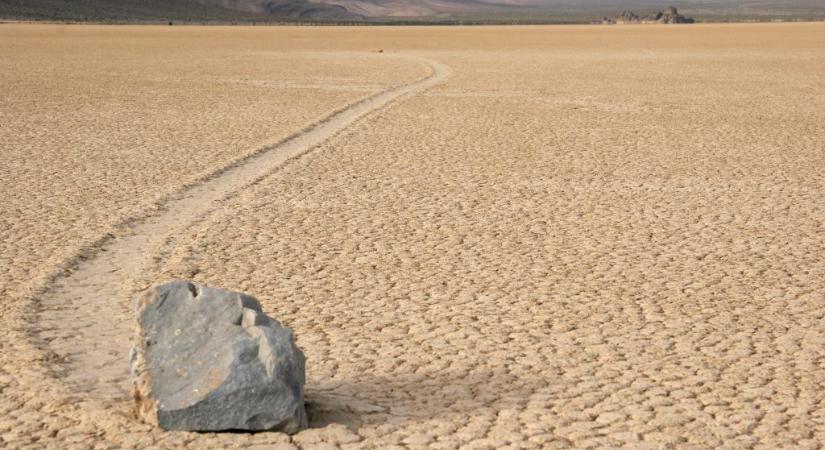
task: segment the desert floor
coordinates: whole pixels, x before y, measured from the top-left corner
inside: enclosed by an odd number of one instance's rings
[[[6,24],[0,32],[0,447],[17,448],[391,448],[821,448],[825,443],[825,56],[825,24],[500,27],[145,27]],[[136,421],[130,407],[126,356],[132,332],[131,299],[148,284],[180,277],[247,292],[260,298],[267,312],[293,329],[308,360],[307,394],[313,427],[296,435],[162,432]],[[306,144],[286,154],[290,136]]]

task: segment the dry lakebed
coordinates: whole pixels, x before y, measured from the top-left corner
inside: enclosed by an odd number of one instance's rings
[[[825,440],[825,23],[584,26],[374,27],[124,26],[0,23],[0,448],[189,448],[356,449],[707,448],[820,449]],[[133,302],[148,286],[176,278],[253,294],[264,312],[290,328],[305,356],[309,427],[297,433],[200,433],[165,431],[138,420],[129,391],[129,350],[135,324]]]

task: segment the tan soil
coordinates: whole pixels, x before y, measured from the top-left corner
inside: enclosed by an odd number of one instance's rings
[[[204,216],[222,208],[224,199],[281,167],[286,161],[298,157],[311,150],[363,117],[389,105],[394,101],[422,91],[442,81],[448,74],[448,70],[438,63],[421,58],[406,57],[420,62],[432,71],[428,76],[416,82],[386,90],[347,106],[283,141],[243,160],[186,189],[163,204],[163,210],[143,220],[136,220],[125,235],[101,243],[93,256],[75,265],[69,273],[56,279],[40,298],[38,315],[32,319],[32,333],[40,344],[46,344],[45,349],[66,362],[61,380],[73,394],[81,396],[84,408],[109,413],[116,409],[127,415],[132,408],[128,368],[122,363],[128,359],[131,337],[123,333],[134,325],[134,311],[139,308],[131,299],[142,298],[140,294],[153,284],[157,262],[166,256],[165,248],[174,248],[176,238]]]
[[[825,26],[818,24],[689,27],[363,28],[183,29],[176,36],[191,47],[168,45],[180,65],[144,91],[117,84],[136,81],[135,72],[150,76],[165,66],[151,66],[153,45],[163,47],[165,28],[1,27],[3,102],[2,340],[0,340],[0,438],[8,446],[683,447],[819,448],[825,442]],[[75,398],[64,396],[74,367],[39,340],[43,323],[34,320],[32,301],[49,273],[112,229],[114,223],[142,214],[160,197],[295,131],[370,92],[407,83],[427,74],[417,62],[365,51],[381,48],[417,55],[449,65],[453,75],[442,84],[371,115],[217,207],[155,252],[171,255],[140,278],[188,277],[258,295],[269,313],[293,327],[307,356],[316,427],[291,438],[271,432],[262,435],[165,433],[149,429],[116,407],[96,411],[82,391]],[[136,64],[106,83],[106,95],[153,102],[179,71],[194,64],[180,60],[212,36],[228,58],[239,49],[293,45],[259,63],[257,79],[267,83],[219,83],[232,75],[231,63],[210,59],[219,75],[167,89],[195,105],[205,92],[226,88],[216,114],[222,121],[210,121],[207,108],[183,108],[159,119],[158,108],[137,108],[130,120],[93,114],[84,123],[69,103],[55,105],[48,115],[37,115],[63,89],[70,95],[73,80],[104,79],[129,58],[116,59],[126,44],[143,50],[146,64]],[[268,72],[290,57],[335,73],[348,70],[359,90],[342,99],[321,86],[308,87],[314,94],[284,102],[260,116],[295,111],[307,118],[265,130],[266,117],[258,118],[261,105],[283,101],[284,74]],[[88,35],[119,33],[122,44],[101,50],[100,67],[78,63],[76,75],[59,78],[60,61],[82,59],[105,42]],[[118,130],[137,139],[126,164],[118,154],[126,141],[105,141]],[[138,117],[185,133],[149,133]],[[231,123],[245,110],[252,123],[241,133]],[[198,170],[175,170],[197,151]],[[134,164],[154,175],[145,179],[122,166]],[[30,152],[58,156],[32,160]],[[95,176],[107,166],[113,178]]]

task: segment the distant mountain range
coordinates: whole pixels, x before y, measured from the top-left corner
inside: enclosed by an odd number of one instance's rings
[[[150,22],[166,21],[189,22],[270,22],[283,21],[382,22],[386,21],[427,22],[591,22],[605,16],[614,17],[624,10],[635,10],[644,16],[660,11],[671,4],[699,20],[712,20],[825,19],[825,0],[685,0],[671,1],[651,0],[0,0],[0,19],[15,20]]]

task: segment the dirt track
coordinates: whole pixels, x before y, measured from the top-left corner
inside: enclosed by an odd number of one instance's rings
[[[127,219],[128,195],[97,204],[94,195],[17,182],[15,170],[2,173],[8,196],[3,235],[3,322],[0,438],[10,447],[32,445],[242,447],[280,443],[284,446],[534,448],[625,446],[631,448],[820,448],[825,439],[824,212],[825,114],[825,35],[821,24],[673,27],[564,27],[326,30],[323,39],[313,29],[221,30],[227,55],[265,41],[302,46],[266,57],[270,65],[309,58],[331,72],[353,75],[340,91],[307,69],[290,82],[284,74],[241,76],[217,64],[203,85],[223,86],[230,101],[239,85],[279,90],[263,96],[278,104],[279,94],[297,89],[348,94],[347,99],[310,95],[283,103],[307,106],[300,114],[317,118],[373,92],[422,77],[417,65],[365,53],[376,48],[428,57],[452,68],[448,81],[357,122],[309,154],[286,165],[225,201],[161,248],[142,282],[180,276],[257,294],[268,311],[292,327],[308,357],[308,391],[318,427],[295,436],[163,433],[143,427],[117,408],[90,404],[87,391],[70,394],[73,358],[63,362],[41,338],[48,331],[30,310],[34,296],[23,278],[47,277],[54,261],[22,250],[59,251],[84,241],[76,236],[48,233],[65,225],[88,241],[107,228],[96,221],[83,231],[84,209]],[[0,133],[17,140],[3,150],[21,162],[29,141],[54,149],[54,143],[6,126]],[[6,117],[46,93],[22,87],[0,109]],[[131,197],[148,204],[157,195],[181,188],[135,180],[143,188]],[[54,204],[36,201],[45,191],[80,210],[55,215]],[[238,151],[224,154],[231,161],[262,148],[238,133]],[[178,158],[200,148],[182,139],[174,150],[153,154]],[[186,122],[187,111],[178,111],[178,126],[200,131],[210,115]],[[56,157],[39,166],[58,174],[78,173]],[[30,76],[35,71],[18,56],[0,61]],[[275,140],[303,128],[308,122],[278,127]],[[233,129],[210,121],[218,136],[232,142]],[[137,47],[146,46],[145,28],[125,39]],[[201,173],[223,165],[203,152]],[[55,218],[26,235],[18,223],[33,227],[50,214]],[[96,160],[107,160],[105,150],[123,148],[103,141]],[[242,103],[226,105],[222,118],[232,118]],[[151,174],[163,165],[148,158],[143,164]],[[67,155],[82,154],[83,146],[69,146]],[[128,318],[114,310],[113,323]]]
[[[81,396],[84,408],[106,414],[118,411],[128,415],[132,408],[129,373],[126,364],[134,324],[132,299],[153,283],[158,263],[176,244],[175,240],[198,220],[215,212],[222,207],[221,201],[279,168],[291,159],[298,158],[365,116],[386,107],[393,101],[422,91],[442,81],[448,74],[448,69],[439,63],[420,58],[397,56],[421,62],[431,70],[431,74],[419,81],[386,90],[343,108],[279,143],[263,149],[258,153],[219,170],[215,174],[175,195],[174,199],[162,204],[162,212],[145,219],[131,220],[129,233],[106,242],[88,259],[78,263],[67,276],[58,278],[42,296],[39,314],[32,322],[31,333],[49,344],[49,351],[69,362],[64,367],[66,374],[63,380],[74,394]]]

